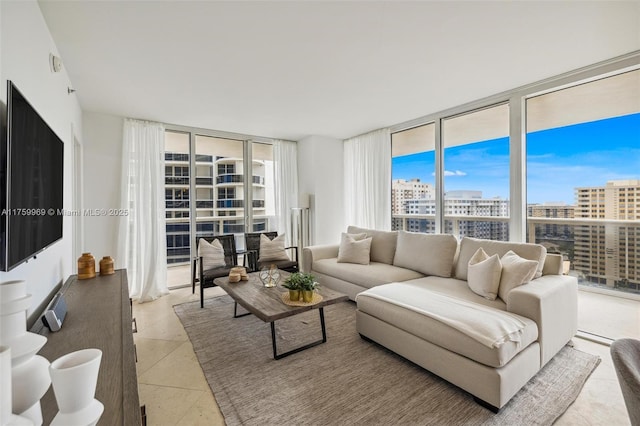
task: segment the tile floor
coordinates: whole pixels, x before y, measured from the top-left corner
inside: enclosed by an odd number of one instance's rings
[[[224,425],[224,421],[216,402],[209,388],[184,329],[174,312],[173,305],[198,299],[198,293],[191,295],[191,287],[172,290],[169,295],[150,303],[134,304],[134,316],[137,320],[138,332],[134,335],[138,356],[138,379],[141,404],[146,404],[149,425]],[[588,380],[577,400],[558,421],[555,425],[630,425],[607,346],[576,338],[574,342],[577,349],[598,355],[603,360]],[[589,293],[585,303],[593,303],[614,313],[618,298],[599,298]],[[206,289],[208,298],[223,292],[219,288]],[[585,293],[581,292],[581,302]]]

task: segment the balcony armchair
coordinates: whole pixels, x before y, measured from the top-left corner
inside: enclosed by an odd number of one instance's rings
[[[223,277],[228,275],[232,267],[237,266],[237,254],[235,242],[235,236],[232,234],[206,237],[199,237],[196,242],[197,248],[201,238],[211,243],[216,239],[220,242],[224,250],[225,262],[225,266],[206,270],[204,270],[202,257],[199,256],[193,259],[192,274],[192,292],[195,292],[195,285],[198,281],[200,285],[200,304],[203,309],[204,288],[216,286],[213,281],[216,278]],[[198,275],[196,279],[196,271],[198,271]]]
[[[615,340],[610,347],[611,355],[618,379],[630,420],[632,426],[636,426],[640,425],[640,340],[628,338]]]
[[[271,260],[260,262],[260,239],[262,234],[263,234],[272,240],[278,236],[278,232],[265,232],[263,233],[245,233],[245,245],[246,249],[245,258],[245,265],[249,271],[257,271],[265,267],[275,264],[278,269],[284,270],[292,273],[299,271],[298,260],[298,246],[285,247],[285,250],[290,252],[293,256],[290,255],[291,260],[279,260],[275,261]]]

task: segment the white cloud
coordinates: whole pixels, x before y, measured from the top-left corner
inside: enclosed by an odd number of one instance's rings
[[[459,170],[453,171],[445,170],[444,172],[444,176],[466,176],[467,174],[468,173]],[[433,171],[432,176],[435,176],[435,172],[434,173]]]

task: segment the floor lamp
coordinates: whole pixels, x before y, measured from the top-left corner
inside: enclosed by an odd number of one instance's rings
[[[292,244],[298,247],[298,253],[300,257],[298,260],[301,266],[303,263],[303,247],[309,246],[310,240],[310,209],[309,204],[310,194],[303,194],[300,198],[299,207],[295,207],[291,208],[291,228]]]

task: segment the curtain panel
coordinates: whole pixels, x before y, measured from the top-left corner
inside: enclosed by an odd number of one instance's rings
[[[154,300],[161,296],[168,294],[167,281],[165,210],[164,185],[164,128],[162,124],[130,119],[125,119],[123,137],[121,207],[128,210],[128,216],[122,216],[120,220],[118,258],[127,269],[130,295],[140,303]]]
[[[389,129],[382,129],[349,139],[344,141],[344,160],[345,216],[347,224],[368,228],[383,230],[391,230],[391,146]]]
[[[286,247],[296,243],[292,241],[291,228],[291,209],[298,206],[298,180],[297,157],[297,143],[289,141],[274,140],[274,158],[275,190],[276,206],[277,230],[279,234],[285,234]]]

